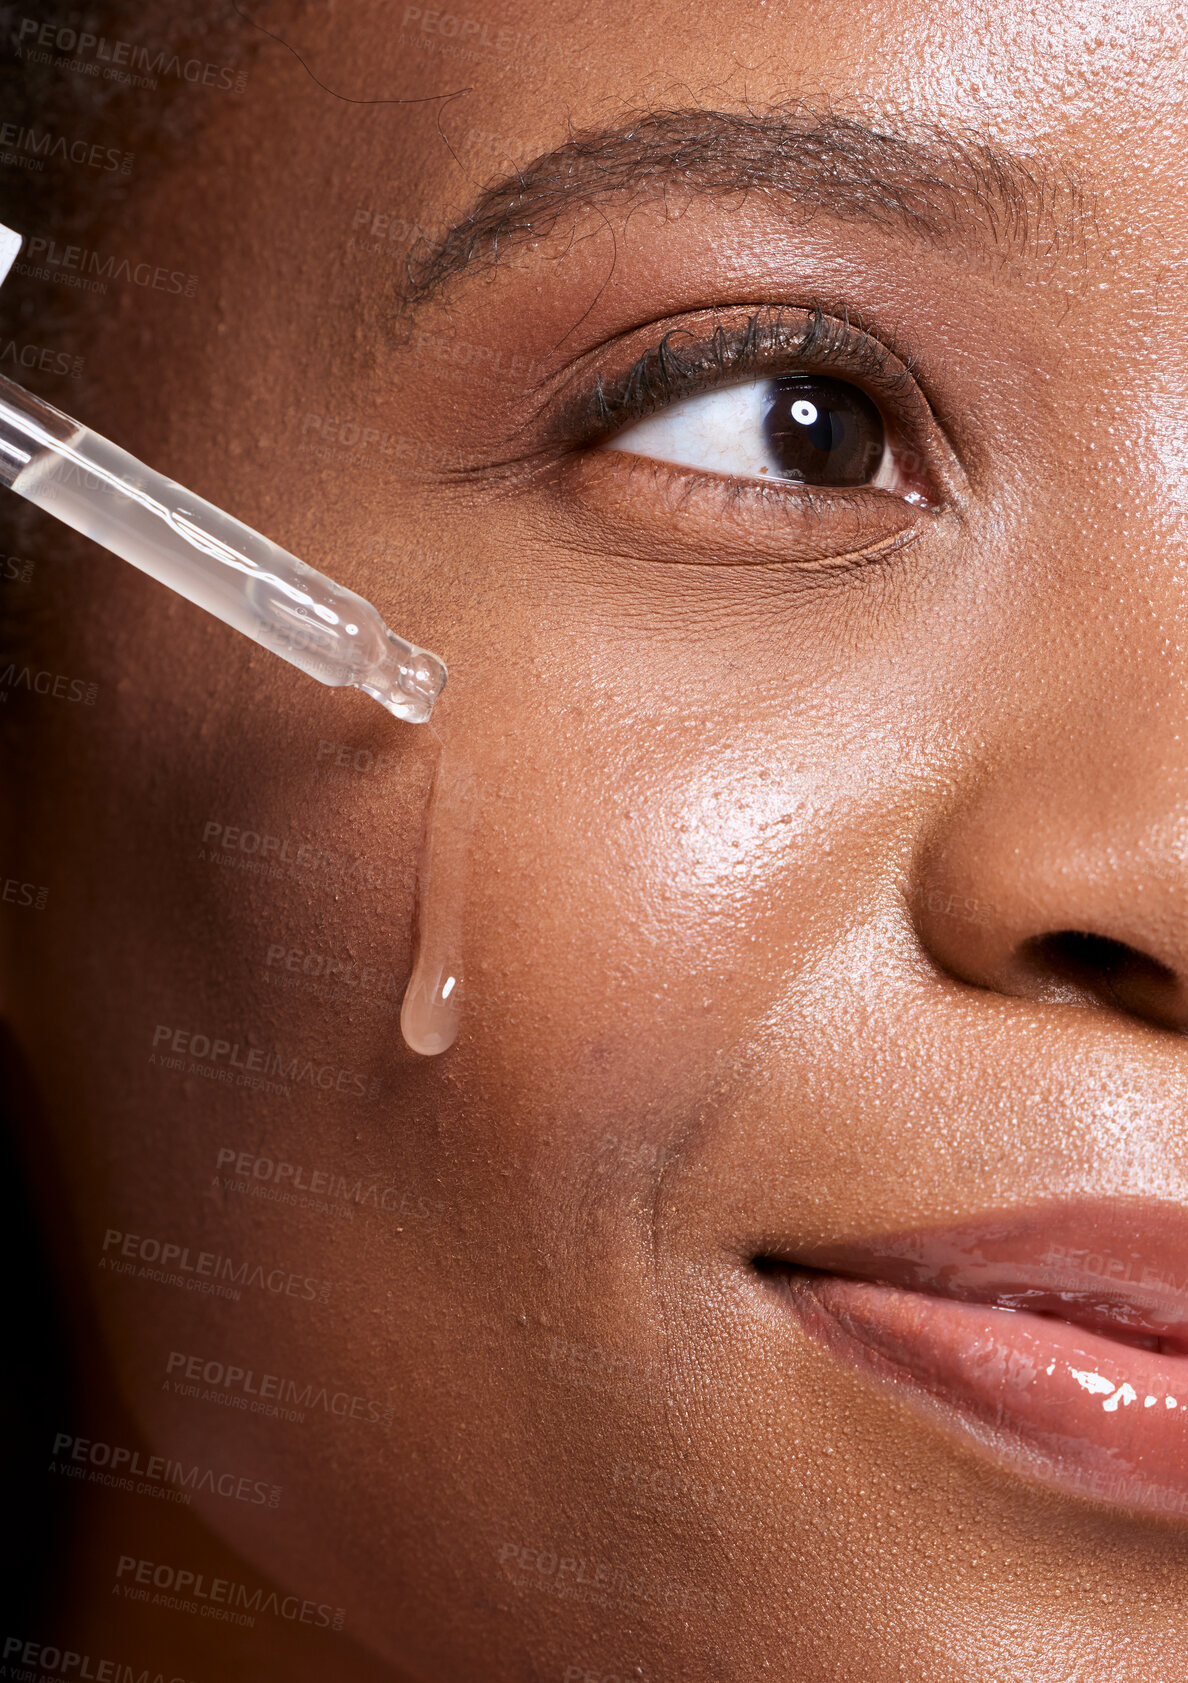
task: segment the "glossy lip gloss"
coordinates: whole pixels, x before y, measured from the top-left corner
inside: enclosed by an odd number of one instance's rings
[[[1083,1200],[1026,1211],[1003,1211],[957,1227],[886,1234],[763,1259],[764,1269],[778,1298],[808,1333],[840,1359],[1048,1488],[1145,1513],[1188,1517],[1188,1212],[1168,1205]]]

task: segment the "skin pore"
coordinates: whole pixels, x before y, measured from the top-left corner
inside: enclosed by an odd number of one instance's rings
[[[32,664],[99,684],[91,710],[23,695],[11,875],[50,886],[45,912],[6,920],[6,1017],[31,1071],[55,1165],[62,1273],[112,1385],[78,1431],[281,1489],[278,1507],[198,1491],[188,1509],[98,1489],[44,1634],[192,1678],[513,1683],[575,1676],[794,1683],[1090,1683],[1183,1675],[1188,1629],[1183,1522],[1054,1493],[855,1374],[776,1311],[754,1258],[1085,1196],[1186,1204],[1185,647],[1185,21],[1163,8],[770,4],[614,4],[506,7],[462,57],[416,7],[267,12],[335,91],[432,102],[368,107],[326,93],[279,44],[260,46],[245,97],[214,105],[191,148],[128,201],[118,247],[199,279],[192,296],[113,286],[87,351],[86,403],[44,395],[360,593],[451,668],[432,730],[397,726],[360,694],[327,692],[126,567],[37,525]],[[817,371],[856,384],[878,405],[916,496],[735,480],[631,452],[626,429],[679,399],[796,369],[808,338]],[[458,1042],[436,1059],[406,1049],[393,1006],[411,966],[428,796],[440,755],[466,786],[442,909],[466,980]],[[344,1610],[343,1633],[263,1614],[252,1629],[124,1598],[124,1559],[172,1564]],[[110,1269],[131,1234],[282,1271],[287,1285],[219,1297]],[[285,1201],[254,1165],[283,1162],[389,1194],[344,1216],[342,1197]],[[201,1378],[209,1364],[284,1379],[309,1396],[302,1421],[228,1405],[247,1385]],[[283,1055],[259,1086],[189,1056],[193,1038]],[[306,849],[299,868],[263,868],[246,835]]]

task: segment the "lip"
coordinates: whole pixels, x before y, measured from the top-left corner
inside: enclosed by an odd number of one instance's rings
[[[839,1358],[1034,1481],[1058,1491],[1145,1513],[1188,1517],[1188,1211],[1138,1200],[1084,1201],[989,1214],[961,1226],[883,1234],[763,1257],[762,1266],[778,1298],[809,1334]]]

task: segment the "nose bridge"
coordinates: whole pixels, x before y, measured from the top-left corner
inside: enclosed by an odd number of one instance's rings
[[[1168,625],[1188,626],[1188,336],[1182,326],[1188,303],[1188,222],[1184,221],[1182,186],[1173,196],[1171,223],[1159,218],[1142,235],[1117,215],[1130,201],[1127,183],[1115,183],[1107,195],[1108,214],[1100,238],[1110,250],[1109,283],[1080,290],[1058,327],[1049,319],[1036,344],[1038,366],[1033,386],[1036,462],[1015,458],[1020,495],[1030,509],[1046,504],[1040,523],[1049,533],[1060,560],[1095,574],[1117,595],[1122,619],[1144,602],[1152,618],[1167,616]]]
[[[1120,764],[1170,773],[1183,759],[1184,732],[1188,727],[1188,341],[1187,334],[1170,373],[1167,362],[1149,351],[1104,369],[1093,391],[1075,373],[1080,364],[1101,365],[1084,345],[1044,423],[1060,447],[1030,470],[1020,463],[1015,554],[986,632],[987,671],[1002,670],[1002,710],[1041,746],[1045,738],[1080,740],[1079,752],[1088,760],[1113,753]]]

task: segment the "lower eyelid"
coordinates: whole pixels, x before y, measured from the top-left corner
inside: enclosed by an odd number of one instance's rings
[[[854,571],[909,548],[922,533],[921,510],[897,495],[864,487],[820,492],[817,488],[772,479],[744,480],[661,462],[633,452],[597,448],[571,456],[565,471],[562,522],[567,529],[577,511],[582,549],[664,565],[678,563],[715,567],[775,567],[810,573]]]

